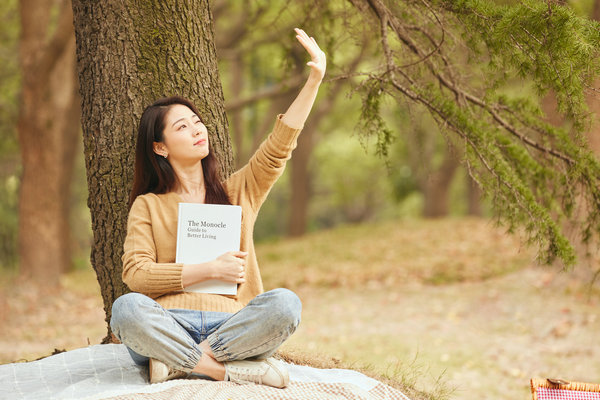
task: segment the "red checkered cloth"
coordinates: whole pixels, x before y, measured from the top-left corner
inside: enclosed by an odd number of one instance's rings
[[[586,392],[580,391],[559,389],[543,388],[537,388],[537,400],[600,400],[600,392]]]
[[[540,379],[531,379],[531,387],[533,396],[533,400],[600,400],[600,385],[596,384],[579,382],[569,382],[556,380]]]

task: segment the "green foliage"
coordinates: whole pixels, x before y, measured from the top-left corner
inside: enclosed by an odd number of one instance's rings
[[[18,0],[7,0],[0,3],[0,57],[3,61],[0,65],[0,270],[18,269],[18,206],[21,171],[19,152],[17,124],[19,111],[20,77],[20,69],[18,55],[19,36],[20,32],[19,5]],[[91,234],[89,210],[86,205],[87,191],[83,153],[79,152],[72,185],[71,213],[73,264],[77,267],[89,268],[89,251]],[[53,14],[58,14],[60,7],[52,7]],[[52,15],[55,21],[57,15]]]
[[[311,175],[319,178],[312,181],[311,190],[313,195],[309,207],[308,220],[308,228],[311,232],[349,222],[354,223],[387,219],[407,214],[414,215],[419,208],[420,203],[403,206],[404,202],[414,203],[416,199],[409,197],[415,190],[406,169],[388,169],[372,154],[376,151],[375,143],[360,143],[358,139],[346,137],[352,125],[350,119],[346,124],[339,122],[323,128],[328,134],[322,138],[312,154],[310,165]],[[288,221],[287,217],[290,211],[290,191],[289,187],[290,171],[289,165],[284,175],[280,178],[262,207],[255,227],[254,238],[259,241],[285,235]],[[401,194],[393,191],[406,191]]]
[[[587,110],[584,95],[584,87],[591,84],[591,79],[597,74],[600,64],[598,57],[598,44],[600,40],[600,24],[585,18],[577,17],[571,8],[534,0],[525,1],[509,6],[495,6],[494,2],[465,0],[446,3],[448,8],[465,27],[464,34],[469,35],[467,42],[472,48],[484,44],[487,55],[489,71],[487,77],[491,79],[491,86],[496,87],[508,77],[516,75],[532,81],[541,96],[551,90],[556,93],[559,109],[577,125],[578,130],[583,129]]]
[[[244,98],[251,98],[299,75],[301,84],[308,73],[307,56],[294,39],[293,27],[301,27],[314,36],[325,50],[328,58],[328,76],[341,75],[361,51],[353,45],[357,39],[344,31],[347,16],[347,5],[343,2],[317,2],[255,1],[243,6],[235,2],[225,2],[226,10],[216,10],[216,36],[221,39],[219,51],[222,55],[219,66],[227,105]],[[372,157],[376,144],[365,141],[364,146],[370,150],[368,156],[361,147],[358,138],[348,138],[360,113],[360,103],[355,99],[348,100],[341,97],[322,120],[315,135],[315,147],[310,160],[311,194],[307,226],[309,230],[332,226],[339,223],[372,219],[395,213],[396,199],[392,197],[386,170],[376,158]],[[284,112],[300,89],[299,84],[286,95],[261,98],[251,102],[241,110],[228,110],[239,167],[246,161],[271,127],[276,112]],[[255,228],[255,238],[259,240],[284,235],[288,227],[290,195],[289,165],[287,171],[274,187],[262,209]],[[309,124],[323,102],[330,100],[333,83],[326,81],[321,88],[318,101],[309,120]],[[243,78],[241,88],[234,86],[235,73],[240,73],[232,61],[236,57],[241,57]],[[227,38],[237,33],[238,39],[230,44]],[[244,36],[238,33],[244,29],[249,29]],[[290,88],[284,86],[282,92]],[[382,143],[379,148],[386,149]]]
[[[328,133],[313,155],[314,165],[313,171],[319,178],[314,184],[315,197],[311,205],[312,229],[329,227],[346,222],[355,223],[391,217],[396,213],[395,204],[387,170],[372,153],[376,151],[376,145],[361,144],[356,140],[349,140],[345,138],[346,132],[342,129]]]
[[[15,267],[17,260],[17,229],[18,225],[17,210],[18,187],[19,183],[18,176],[19,172],[18,161],[18,146],[16,128],[18,113],[18,97],[20,81],[18,62],[18,39],[20,27],[19,23],[18,4],[17,0],[8,0],[0,3],[0,52],[0,57],[3,61],[0,65],[0,267]]]
[[[6,0],[0,6],[0,25],[2,25],[2,29],[0,29],[0,57],[3,61],[0,65],[0,155],[3,156],[16,152],[18,148],[16,136],[16,123],[18,112],[18,105],[17,98],[19,91],[20,82],[18,60],[17,56],[18,52],[18,39],[20,27],[19,23],[18,4],[17,0]]]
[[[362,15],[364,23],[382,33],[381,24],[385,22],[385,29],[379,38],[378,65],[372,68],[361,83],[363,106],[361,133],[376,137],[383,148],[378,152],[385,155],[390,133],[381,117],[380,102],[389,96],[402,103],[419,104],[434,118],[450,146],[463,157],[463,163],[493,203],[495,214],[512,230],[524,226],[530,241],[540,246],[539,260],[547,264],[558,258],[567,265],[575,264],[575,251],[565,235],[565,223],[570,220],[576,211],[585,215],[577,227],[584,241],[597,240],[600,233],[600,165],[587,146],[584,133],[591,121],[584,96],[600,68],[600,24],[578,16],[573,9],[550,2],[529,0],[502,5],[488,0],[436,1],[432,3],[384,2],[376,11],[365,4]],[[569,123],[567,127],[555,127],[547,122],[539,104],[539,98],[550,92],[556,96],[559,112]]]
[[[17,229],[18,225],[17,208],[18,208],[17,199],[18,180],[15,175],[0,181],[0,221],[3,221],[0,225],[0,268],[15,268],[17,261]]]
[[[358,131],[362,133],[363,137],[371,135],[377,137],[376,150],[376,155],[383,157],[387,157],[389,148],[393,141],[394,136],[392,131],[388,128],[381,114],[381,103],[384,92],[380,81],[374,80],[369,80],[362,88],[364,92],[363,99],[363,105],[359,121]]]

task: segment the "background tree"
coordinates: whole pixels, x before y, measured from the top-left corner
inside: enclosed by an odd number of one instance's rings
[[[46,0],[20,0],[21,33],[19,47],[22,86],[18,120],[18,133],[22,165],[22,173],[19,200],[19,241],[20,271],[25,277],[47,285],[57,284],[61,273],[66,271],[71,265],[70,209],[71,195],[70,187],[80,128],[80,103],[77,91],[74,48],[75,44],[70,1],[65,0],[58,3]]]
[[[572,217],[576,210],[581,216],[580,232],[585,242],[597,238],[600,231],[600,165],[591,152],[583,134],[589,121],[584,94],[598,71],[598,50],[600,34],[597,23],[576,16],[570,8],[552,2],[526,1],[513,5],[497,5],[493,2],[469,1],[431,3],[427,2],[398,2],[378,0],[348,0],[361,16],[359,28],[379,31],[379,66],[363,73],[366,78],[361,84],[363,99],[362,131],[377,138],[381,151],[385,153],[393,136],[380,114],[382,98],[388,95],[399,102],[413,104],[428,112],[437,122],[449,145],[460,150],[470,174],[492,200],[495,211],[510,228],[524,227],[530,241],[540,247],[539,258],[548,263],[557,257],[569,265],[575,263],[575,253],[562,228],[561,221]],[[530,94],[542,95],[551,89],[556,93],[559,109],[571,122],[571,129],[557,129],[544,120],[537,101],[532,101]],[[514,94],[507,91],[507,83],[519,81],[529,90]],[[461,74],[460,65],[470,65],[469,75]],[[577,210],[576,204],[583,204],[584,208]],[[579,197],[586,199],[581,203],[576,202]]]
[[[18,189],[18,185],[20,170],[18,143],[18,137],[16,129],[16,121],[18,117],[18,95],[20,88],[18,50],[18,44],[20,28],[18,6],[18,0],[10,0],[0,3],[0,53],[0,57],[3,61],[0,65],[0,222],[0,268],[5,269],[14,268],[17,263]]]
[[[255,2],[250,5],[223,0],[215,2],[216,42],[225,89],[226,108],[231,121],[231,135],[233,140],[237,167],[241,166],[258,147],[272,122],[273,114],[284,111],[286,106],[296,95],[303,80],[305,56],[288,42],[279,39],[299,24],[324,41],[330,59],[338,53],[340,62],[329,62],[328,74],[353,73],[363,59],[364,49],[370,47],[367,38],[360,37],[362,48],[343,46],[337,39],[339,33],[343,31],[343,25],[336,21],[337,17],[344,16],[345,11],[340,8],[340,2],[330,2],[315,10],[310,2],[263,1]],[[282,179],[288,187],[277,186],[264,208],[268,215],[271,201],[277,201],[277,215],[274,222],[263,214],[258,223],[256,236],[261,239],[267,230],[269,236],[284,234],[297,236],[305,233],[311,217],[309,210],[313,193],[312,176],[317,169],[311,167],[311,158],[322,137],[329,134],[323,128],[325,121],[346,117],[337,105],[342,101],[341,94],[350,90],[350,82],[346,79],[336,79],[324,88],[300,137],[288,170],[289,177]]]
[[[524,226],[541,248],[546,262],[556,256],[573,263],[573,253],[557,222],[571,214],[574,197],[581,193],[594,202],[598,198],[596,181],[598,166],[581,137],[586,113],[580,100],[585,84],[597,69],[597,31],[594,24],[575,16],[570,10],[552,4],[528,3],[499,7],[490,2],[430,3],[355,0],[344,2],[318,2],[306,7],[306,23],[318,20],[326,9],[344,27],[342,43],[362,48],[361,38],[378,29],[377,45],[366,49],[365,62],[358,65],[358,74],[340,70],[331,80],[349,78],[362,97],[363,111],[357,131],[375,139],[378,152],[385,156],[394,136],[381,112],[391,98],[396,106],[431,114],[448,144],[457,150],[469,172],[493,199],[497,212],[512,227]],[[83,99],[85,147],[94,234],[92,262],[99,276],[108,317],[111,301],[126,290],[120,279],[122,242],[125,230],[127,194],[130,186],[135,126],[144,105],[165,94],[181,93],[195,100],[210,121],[227,162],[225,174],[232,167],[221,93],[210,93],[219,86],[208,2],[194,5],[189,2],[147,4],[131,0],[121,5],[94,4],[78,0],[74,6]],[[557,130],[546,124],[533,101],[509,95],[505,88],[512,82],[531,84],[526,97],[551,87],[557,92],[561,109],[574,123],[571,131]],[[592,238],[598,216],[592,209],[584,229]],[[553,52],[570,54],[569,68]],[[232,97],[231,108],[251,97]],[[239,61],[240,55],[228,54],[224,45],[222,55]],[[274,104],[257,104],[255,111],[263,111]],[[460,75],[466,65],[473,70],[469,76]],[[241,85],[236,92],[248,95],[247,86]],[[345,54],[341,44],[333,54]],[[254,127],[260,127],[260,120],[254,119]]]
[[[287,54],[283,59],[296,60],[285,42],[277,39],[298,23],[298,15],[303,17],[302,25],[309,24],[309,30],[325,40],[330,56],[334,61],[328,69],[329,77],[304,131],[286,174],[282,179],[289,188],[279,185],[274,188],[257,223],[256,238],[277,236],[286,233],[294,236],[303,234],[309,226],[312,230],[342,222],[357,222],[394,216],[390,211],[401,198],[385,197],[383,192],[372,193],[372,198],[381,198],[376,202],[364,199],[344,197],[340,193],[350,193],[332,180],[329,187],[313,180],[314,174],[344,174],[344,168],[337,170],[331,169],[338,164],[325,158],[316,165],[313,150],[319,147],[323,137],[340,128],[342,120],[355,119],[359,108],[343,107],[349,100],[338,95],[351,93],[361,80],[350,73],[357,69],[368,70],[374,67],[371,59],[377,59],[372,42],[353,27],[359,19],[344,2],[320,3],[317,9],[312,2],[254,2],[250,5],[222,0],[215,3],[216,39],[225,90],[226,105],[232,128],[231,133],[238,166],[244,163],[260,142],[273,113],[280,111],[288,96],[293,96],[300,80],[293,65],[283,69],[276,64],[280,54]],[[434,124],[422,130],[424,112],[391,126],[398,141],[410,143],[410,151],[390,154],[386,162],[390,167],[390,180],[395,182],[394,169],[406,158],[410,159],[411,170],[418,185],[411,190],[422,192],[422,214],[427,217],[438,217],[458,212],[481,216],[480,197],[477,185],[470,185],[472,180],[459,163],[460,153],[449,147]],[[407,104],[388,103],[386,118],[389,122],[392,113],[402,113]],[[455,206],[457,195],[451,196],[457,189],[461,191],[460,207]],[[336,152],[341,148],[333,148],[332,158],[343,155]],[[316,183],[319,188],[318,199],[314,198]],[[347,136],[343,140],[356,141],[356,137]],[[273,74],[281,74],[280,70],[286,71],[275,80]],[[387,175],[382,168],[375,173]],[[368,175],[370,168],[364,168],[363,173]],[[287,222],[282,216],[285,212],[288,216]],[[352,194],[361,197],[361,193]]]
[[[600,115],[600,98],[595,91],[590,91],[586,97],[590,109],[596,118],[593,120],[591,128],[587,130],[587,139],[591,149],[600,158],[600,122],[598,118]],[[600,0],[594,0],[591,14],[591,18],[595,21],[600,22]],[[593,88],[600,88],[600,80],[597,79],[594,83]]]
[[[287,105],[293,101],[303,83],[303,76],[305,69],[305,56],[301,50],[278,39],[292,31],[297,21],[282,17],[281,11],[287,8],[298,8],[297,4],[285,4],[285,2],[258,2],[252,6],[228,1],[216,2],[215,18],[218,32],[216,44],[222,68],[230,74],[229,85],[226,86],[226,108],[232,123],[231,135],[233,139],[236,156],[236,167],[241,167],[257,149],[267,133],[275,114],[284,112]],[[289,181],[291,192],[290,200],[293,203],[289,209],[295,211],[287,224],[292,231],[297,226],[300,234],[305,228],[309,197],[307,164],[313,145],[313,133],[318,124],[312,116],[300,137],[291,162],[291,169],[294,176]],[[271,59],[273,53],[287,54],[285,58],[292,61],[283,68]],[[261,26],[270,26],[270,29],[260,29]],[[303,26],[313,33],[310,27]]]
[[[132,180],[137,123],[144,108],[159,97],[176,94],[184,96],[195,102],[207,123],[213,148],[223,164],[223,178],[230,173],[232,166],[231,150],[214,45],[213,24],[208,1],[143,1],[101,2],[82,0],[73,0],[73,6],[83,118],[84,145],[89,193],[89,200],[94,236],[91,258],[92,265],[98,276],[108,321],[111,315],[110,308],[114,300],[128,290],[121,280],[121,265],[122,245],[126,231],[128,197]]]
[[[343,28],[334,33],[345,38],[338,41],[354,41],[358,47],[365,47],[361,33],[380,31],[376,50],[368,49],[370,63],[363,63],[350,83],[362,89],[364,104],[362,121],[357,130],[378,140],[379,151],[383,154],[396,133],[386,127],[387,119],[381,116],[385,101],[393,100],[397,109],[412,109],[416,123],[406,130],[420,134],[404,137],[410,144],[437,143],[429,152],[413,152],[421,168],[412,168],[424,200],[424,216],[438,216],[448,214],[450,186],[455,180],[459,160],[463,160],[460,177],[465,193],[466,213],[481,215],[480,187],[486,189],[488,197],[495,205],[495,212],[512,229],[524,225],[531,240],[541,246],[540,259],[547,262],[557,256],[567,263],[574,263],[574,254],[559,220],[573,218],[572,191],[563,197],[561,180],[567,167],[574,175],[582,165],[588,178],[594,176],[595,163],[590,153],[565,161],[569,166],[555,164],[550,160],[557,155],[556,147],[572,147],[568,152],[578,153],[586,112],[572,111],[583,105],[576,94],[596,71],[594,28],[584,19],[576,17],[572,10],[553,3],[531,2],[498,6],[493,2],[402,3],[372,0],[367,1],[325,2],[310,3],[313,11],[299,7],[308,24],[334,26],[337,20]],[[541,117],[535,97],[560,81],[556,75],[570,71],[562,62],[565,58],[551,53],[570,52],[580,71],[569,78],[573,84],[562,87],[563,104],[573,105],[561,110],[576,122],[572,131],[555,132]],[[419,126],[423,113],[430,113],[439,124],[441,130],[427,131],[429,139],[418,137],[424,132]],[[594,186],[584,178],[572,186],[576,191],[581,189],[593,199]],[[545,171],[540,174],[520,167],[522,157],[529,158]],[[594,231],[584,211],[582,229],[584,236],[591,237]],[[552,47],[546,45],[550,39],[546,30],[554,26],[560,28],[552,33]],[[302,193],[306,193],[306,181],[289,178],[290,184],[305,185]],[[511,31],[513,24],[523,27],[523,34],[518,36]],[[571,144],[561,144],[563,136],[572,137]],[[288,195],[287,203],[303,197]],[[573,27],[582,31],[584,35],[571,34]],[[555,207],[562,208],[562,213],[554,214],[551,210]],[[401,16],[411,21],[400,25]],[[475,134],[479,139],[464,143]],[[538,57],[539,62],[531,63],[531,57]],[[509,150],[502,142],[511,141]],[[322,23],[327,17],[335,23]],[[343,54],[338,46],[334,54]],[[465,121],[475,122],[466,128]],[[393,170],[394,160],[388,160]],[[545,141],[553,142],[545,148]]]
[[[598,157],[600,156],[600,124],[597,117],[600,115],[600,98],[595,90],[589,90],[585,95],[585,100],[593,117],[584,133],[588,144],[591,151]],[[556,94],[553,90],[549,90],[543,97],[541,102],[541,106],[547,121],[558,128],[568,128],[570,122],[560,112],[558,107]],[[582,222],[581,218],[586,218],[586,214],[574,213],[573,217],[564,223],[565,229],[570,234],[571,240],[574,244],[580,255],[589,256],[589,249],[581,241],[581,237],[578,228]],[[590,15],[590,18],[596,21],[600,21],[600,1],[594,0],[589,10],[584,8],[581,12],[584,15]],[[586,209],[588,206],[583,199],[579,199],[577,206],[578,209]],[[600,88],[600,80],[596,79],[592,86],[595,88]]]

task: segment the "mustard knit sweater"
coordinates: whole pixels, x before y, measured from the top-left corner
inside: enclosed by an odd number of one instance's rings
[[[292,129],[280,121],[281,115],[277,118],[273,130],[247,164],[228,178],[223,184],[231,202],[242,207],[241,250],[249,253],[247,258],[245,283],[239,285],[236,296],[183,292],[182,275],[183,264],[175,263],[178,210],[178,203],[182,201],[178,194],[172,192],[158,195],[151,193],[138,196],[130,209],[123,255],[123,280],[131,290],[142,293],[153,298],[165,308],[180,308],[207,311],[236,312],[264,290],[256,257],[253,241],[253,228],[259,210],[273,184],[283,172],[286,163],[296,145],[300,129]]]

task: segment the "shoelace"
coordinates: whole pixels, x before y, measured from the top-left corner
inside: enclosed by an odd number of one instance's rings
[[[252,373],[252,370],[248,368],[242,368],[238,367],[233,371],[228,371],[229,380],[234,382],[241,383],[255,383],[262,384],[262,377],[265,373],[261,374],[256,372]],[[230,375],[234,375],[233,377]]]

